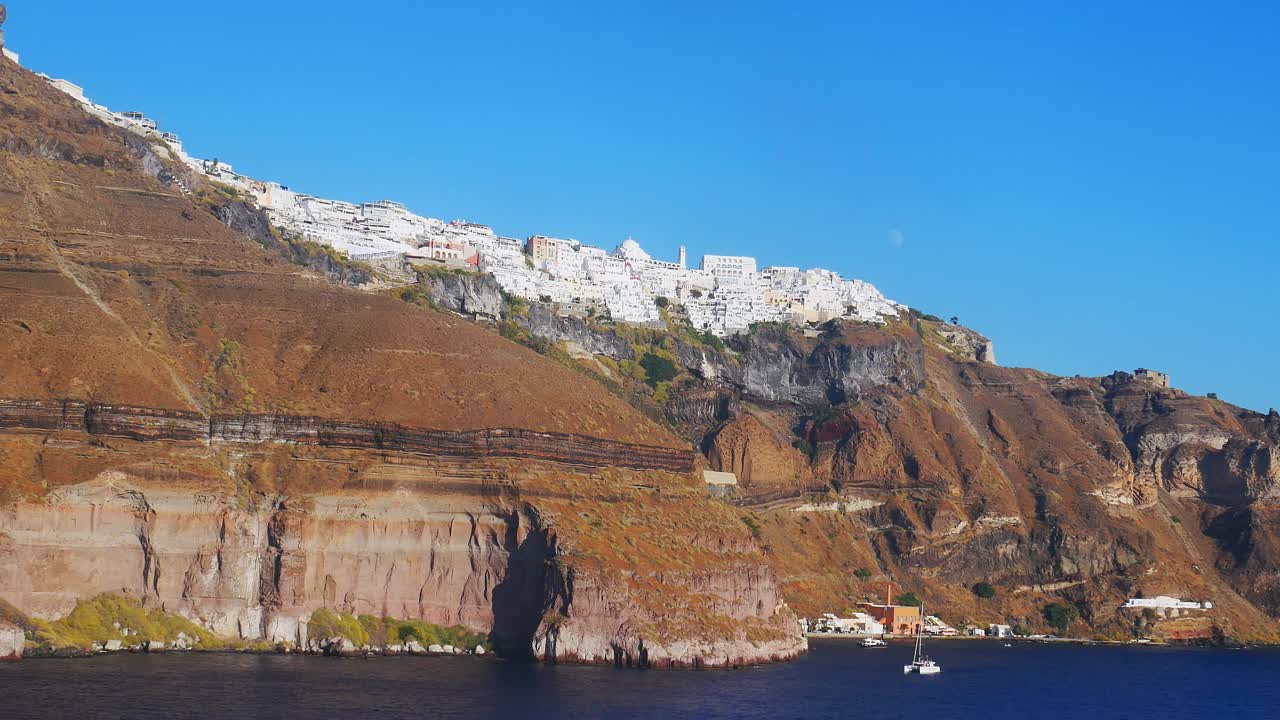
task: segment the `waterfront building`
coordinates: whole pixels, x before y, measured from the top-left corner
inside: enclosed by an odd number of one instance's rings
[[[919,606],[907,606],[887,604],[864,603],[858,603],[871,616],[883,625],[886,632],[904,635],[917,634],[922,628],[922,619]]]

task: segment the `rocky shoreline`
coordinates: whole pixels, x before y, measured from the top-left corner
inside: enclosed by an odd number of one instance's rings
[[[19,656],[3,659],[89,658],[122,653],[168,654],[173,653],[290,655],[294,654],[347,658],[366,658],[406,656],[483,656],[492,654],[484,645],[468,648],[436,644],[424,646],[416,641],[399,644],[373,646],[369,645],[358,646],[341,636],[329,638],[313,639],[300,647],[288,643],[269,646],[253,645],[238,647],[203,648],[177,642],[171,643],[152,641],[127,645],[114,641],[105,644],[95,643],[91,648],[76,648],[70,647],[54,648],[40,647],[29,649]]]
[[[1217,636],[1205,638],[1179,639],[1114,640],[1068,637],[997,637],[957,635],[953,636],[930,636],[927,642],[989,642],[1031,644],[1060,644],[1139,647],[1178,648],[1211,648],[1236,649],[1280,647],[1280,643],[1251,642],[1243,643],[1226,636]],[[881,637],[874,635],[811,632],[806,634],[807,639],[859,641],[868,637]],[[915,640],[910,636],[886,636],[885,640],[889,642],[898,641],[909,643]]]

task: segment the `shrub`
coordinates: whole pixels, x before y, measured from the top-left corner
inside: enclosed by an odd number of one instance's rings
[[[503,315],[509,317],[513,316],[524,317],[528,317],[528,304],[524,297],[509,294],[503,291],[504,309]]]
[[[996,594],[995,588],[988,582],[983,581],[975,584],[972,588],[973,593],[979,598],[988,599],[993,598]]]
[[[546,337],[534,335],[528,339],[527,344],[530,348],[539,353],[545,355],[550,354],[554,347],[554,343]]]
[[[425,647],[433,644],[448,645],[469,649],[486,642],[486,637],[459,625],[446,627],[419,620],[400,620],[393,618],[362,615],[357,618],[347,614],[338,614],[322,607],[313,613],[308,629],[309,637],[317,638],[341,635],[357,646],[368,644],[376,646],[406,643],[414,639]]]
[[[753,537],[758,541],[761,537],[761,529],[755,517],[750,515],[745,515],[741,517],[742,522],[749,528]]]
[[[523,336],[519,326],[514,322],[507,320],[503,320],[498,323],[499,334],[503,337],[517,342],[521,340]]]
[[[675,363],[669,358],[648,351],[640,358],[640,366],[644,368],[645,374],[645,382],[655,389],[659,383],[668,382],[674,379],[678,373]]]
[[[871,577],[872,573],[868,569],[860,567],[854,571],[854,575],[860,580],[864,581]]]
[[[484,643],[486,639],[484,635],[475,633],[460,625],[445,627],[418,620],[388,621],[394,625],[391,636],[395,642],[406,643],[414,639],[426,647],[432,644],[449,645],[465,648],[473,648],[478,644]]]
[[[913,606],[917,607],[921,606],[921,601],[917,595],[913,592],[907,592],[897,596],[897,604],[903,606]]]
[[[661,382],[656,385],[653,400],[657,403],[663,404],[669,401],[669,390],[671,383],[669,382]]]
[[[369,633],[357,618],[349,614],[338,614],[326,608],[320,608],[313,613],[308,624],[308,638],[324,638],[336,636],[342,636],[349,640],[358,647],[369,643]]]
[[[157,610],[147,611],[137,599],[110,595],[100,595],[88,601],[81,602],[66,616],[55,621],[33,620],[39,640],[52,647],[67,647],[88,648],[93,643],[119,639],[128,644],[153,640],[172,643],[180,632],[191,638],[198,638],[201,647],[212,648],[221,646],[220,641],[209,631],[180,616]],[[120,630],[128,628],[136,633],[125,637]]]
[[[1059,603],[1051,603],[1043,608],[1043,615],[1048,625],[1054,629],[1057,634],[1061,635],[1065,634],[1067,629],[1079,616],[1079,611],[1074,605]]]

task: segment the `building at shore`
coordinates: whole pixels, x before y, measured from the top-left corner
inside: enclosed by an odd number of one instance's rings
[[[902,635],[910,635],[919,632],[922,628],[923,619],[918,606],[910,606],[869,603],[858,603],[866,612],[884,627],[885,632]]]

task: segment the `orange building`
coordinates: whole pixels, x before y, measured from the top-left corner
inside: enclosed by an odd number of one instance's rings
[[[869,603],[858,603],[868,613],[884,626],[885,632],[904,635],[915,634],[921,629],[922,619],[919,607]]]

